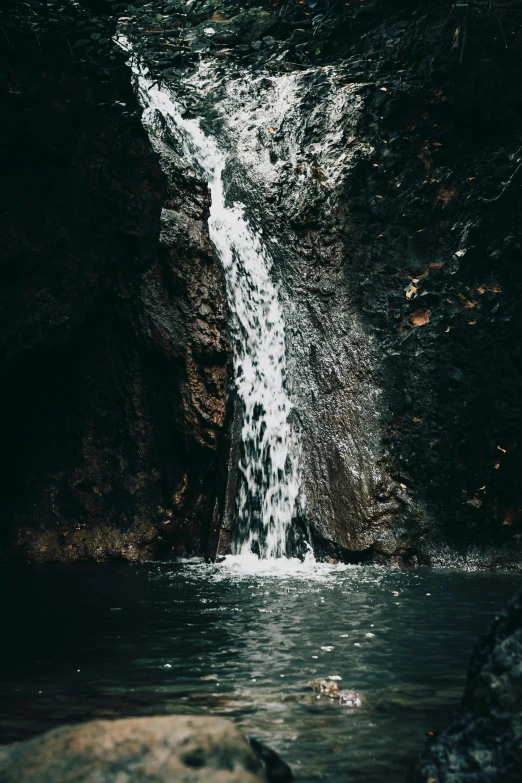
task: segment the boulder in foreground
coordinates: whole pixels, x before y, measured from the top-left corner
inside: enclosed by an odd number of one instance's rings
[[[27,741],[0,748],[0,780],[4,783],[245,783],[266,783],[263,766],[252,750],[247,740],[230,721],[222,718],[179,716],[142,717],[111,721],[99,720],[84,724],[58,728]]]

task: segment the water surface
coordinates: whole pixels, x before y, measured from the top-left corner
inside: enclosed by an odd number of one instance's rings
[[[104,717],[187,712],[230,716],[244,730],[275,748],[292,766],[299,781],[353,781],[403,783],[405,768],[422,746],[426,732],[445,726],[461,695],[469,655],[475,641],[522,580],[519,575],[418,570],[404,571],[365,567],[308,566],[302,573],[248,573],[234,566],[190,564],[80,565],[69,567],[2,568],[0,586],[4,600],[3,639],[0,652],[0,729],[2,742],[22,739],[61,723]],[[358,690],[367,698],[367,706],[353,710],[320,698],[305,687],[310,680],[341,676],[340,686]]]

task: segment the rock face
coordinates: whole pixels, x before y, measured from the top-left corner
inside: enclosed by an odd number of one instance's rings
[[[520,155],[517,118],[521,109],[520,32],[515,11],[506,5],[499,20],[480,5],[445,8],[406,0],[365,0],[334,10],[325,23],[312,30],[305,7],[282,9],[257,37],[242,36],[238,3],[226,2],[227,18],[195,27],[188,37],[204,61],[203,77],[211,87],[203,98],[187,90],[187,105],[231,153],[227,174],[230,197],[244,201],[272,251],[286,319],[289,385],[301,438],[306,520],[317,551],[351,560],[521,565],[522,518],[519,483],[521,462],[520,353],[522,322],[516,292],[520,287]],[[148,55],[160,74],[168,53],[157,38]],[[185,64],[189,71],[196,59],[189,51]]]
[[[513,4],[502,4],[498,18],[483,4],[455,4],[451,9],[407,0],[369,0],[337,6],[320,25],[310,25],[306,3],[267,8],[227,0],[212,20],[195,15],[188,29],[174,7],[158,19],[145,4],[137,42],[157,78],[166,78],[230,155],[226,175],[230,199],[241,198],[270,248],[286,321],[288,384],[302,445],[303,514],[296,521],[298,546],[309,535],[318,554],[354,561],[448,563],[520,566],[522,558],[521,442],[521,266],[519,117],[522,105],[521,32]],[[11,49],[4,74],[6,127],[2,147],[7,172],[3,334],[7,383],[2,391],[9,469],[3,473],[3,549],[30,560],[120,557],[134,558],[215,552],[229,450],[226,436],[227,342],[225,300],[220,271],[208,248],[206,189],[170,149],[155,143],[170,185],[170,192],[139,126],[125,68],[109,63],[97,72],[70,58],[61,35],[62,54]],[[228,496],[223,550],[230,536],[233,500]],[[201,82],[190,88],[189,75],[201,59]],[[164,199],[161,247],[156,246]]]
[[[0,779],[5,783],[70,783],[77,781],[84,783],[136,783],[143,780],[152,783],[204,783],[262,783],[266,778],[261,764],[246,740],[230,721],[220,718],[173,716],[163,716],[110,721],[96,721],[82,725],[57,729],[28,741],[0,749]]]
[[[494,622],[487,633],[479,642],[472,656],[466,687],[460,708],[449,727],[426,750],[410,778],[411,783],[507,783],[519,782],[522,760],[522,591],[519,591],[509,605]]]
[[[9,558],[35,562],[114,559],[131,560],[166,556],[211,554],[217,545],[224,442],[228,346],[226,308],[220,268],[213,257],[206,228],[209,199],[205,185],[168,151],[161,151],[164,173],[145,133],[123,54],[102,52],[89,62],[70,55],[80,50],[51,27],[40,49],[13,26],[7,68],[1,77],[2,233],[0,261],[3,276],[0,299],[4,467],[1,473],[0,547]]]
[[[432,13],[426,6],[405,2],[365,2],[356,13],[340,21],[330,40],[330,48],[349,54],[340,72],[346,82],[360,81],[361,121],[352,134],[369,145],[355,155],[344,180],[344,212],[354,229],[345,259],[346,286],[366,327],[376,338],[378,386],[383,389],[381,430],[391,474],[406,487],[421,523],[414,549],[432,563],[471,561],[480,565],[521,564],[522,511],[519,479],[522,463],[520,345],[522,322],[517,293],[522,283],[519,257],[522,239],[518,217],[521,196],[517,126],[522,103],[520,83],[520,29],[513,14],[503,7],[500,23],[512,43],[497,39],[498,20],[476,7],[466,23],[465,8],[454,8],[442,35],[437,31],[446,18],[443,7]]]
[[[274,260],[274,274],[278,280],[287,329],[288,387],[295,410],[295,425],[300,434],[302,491],[304,498],[304,524],[310,532],[316,552],[344,556],[354,560],[383,556],[405,557],[419,536],[419,520],[412,513],[404,514],[412,500],[392,475],[381,433],[382,390],[378,386],[376,343],[365,327],[344,282],[354,227],[345,215],[341,183],[355,150],[343,152],[344,144],[360,121],[361,101],[359,90],[343,91],[329,75],[320,70],[310,73],[295,72],[228,82],[228,72],[219,75],[211,94],[221,97],[213,105],[222,122],[214,130],[234,151],[226,176],[231,199],[240,196],[256,225],[271,227],[264,235]],[[245,123],[257,132],[244,134]]]

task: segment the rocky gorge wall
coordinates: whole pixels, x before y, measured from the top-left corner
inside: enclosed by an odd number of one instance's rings
[[[231,153],[226,177],[231,198],[240,197],[271,249],[288,329],[289,387],[301,433],[306,522],[318,553],[355,561],[448,563],[477,566],[514,565],[520,562],[520,317],[518,308],[520,235],[517,214],[520,195],[518,122],[521,106],[519,83],[520,9],[516,3],[477,3],[463,11],[446,2],[349,2],[314,24],[306,4],[251,4],[246,10],[226,1],[212,17],[185,29],[175,14],[165,14],[142,49],[153,72],[184,99],[190,116],[203,117],[203,126]]]
[[[289,391],[294,407],[293,415],[301,443],[301,486],[304,499],[301,524],[307,529],[317,553],[357,561],[392,555],[405,558],[419,534],[419,522],[407,510],[412,504],[407,492],[391,475],[381,432],[382,392],[377,380],[378,346],[353,305],[353,298],[346,286],[344,268],[352,239],[353,223],[345,217],[339,186],[351,163],[353,151],[343,152],[345,143],[359,123],[362,104],[358,89],[342,90],[334,72],[314,71],[246,75],[238,66],[235,81],[228,80],[231,66],[200,75],[199,86],[206,98],[191,107],[191,111],[204,117],[209,129],[230,152],[230,163],[224,175],[230,197],[245,204],[253,224],[259,227],[272,258],[286,322]],[[408,515],[410,530],[403,524]]]
[[[206,187],[171,151],[152,148],[145,132],[123,54],[102,49],[83,55],[87,43],[96,45],[104,30],[89,14],[48,20],[42,30],[19,29],[20,19],[5,19],[1,122],[3,232],[0,253],[3,281],[1,294],[2,424],[5,461],[1,476],[0,548],[6,558],[36,562],[109,559],[136,560],[180,554],[203,555],[216,549],[223,480],[219,457],[224,447],[228,348],[227,321],[221,270],[212,254],[205,223],[209,200]],[[74,22],[76,28],[64,41],[64,30]]]
[[[305,3],[222,3],[217,11],[196,11],[190,28],[175,3],[155,14],[139,3],[131,12],[131,28],[155,75],[181,94],[191,112],[229,153],[227,184],[231,198],[240,197],[270,246],[287,325],[289,387],[302,440],[306,518],[297,521],[323,556],[356,561],[515,565],[520,562],[521,523],[520,468],[520,234],[519,223],[520,14],[517,3],[474,4],[467,12],[447,3],[363,0],[334,9],[315,25]],[[5,290],[5,351],[9,381],[4,390],[9,467],[4,476],[3,547],[9,556],[33,560],[214,554],[223,514],[227,457],[227,361],[229,353],[222,274],[208,244],[206,187],[162,137],[153,140],[156,156],[145,139],[121,54],[113,53],[95,78],[80,51],[93,45],[80,31],[51,58],[34,43],[20,51],[10,43],[3,80],[8,121],[5,126],[7,245],[12,282]],[[201,60],[206,91],[188,89]],[[233,511],[229,497],[224,527],[230,528]]]
[[[382,431],[399,478],[419,502],[426,525],[419,546],[433,563],[507,564],[520,561],[521,510],[520,497],[520,293],[520,146],[518,133],[522,104],[519,82],[520,64],[521,9],[518,3],[496,3],[493,15],[488,4],[473,4],[459,10],[448,4],[395,2],[391,4],[363,3],[356,15],[332,32],[332,47],[348,45],[347,81],[358,72],[366,75],[362,131],[373,149],[370,155],[359,158],[345,183],[345,202],[356,228],[345,277],[365,321],[377,336],[380,356],[379,369],[388,406]],[[373,14],[383,13],[378,24]]]

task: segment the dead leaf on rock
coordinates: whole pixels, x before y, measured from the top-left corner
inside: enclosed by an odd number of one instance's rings
[[[273,127],[272,126],[268,126],[270,127],[268,128],[269,132],[273,134],[274,132],[275,134],[275,131]]]
[[[405,289],[406,293],[406,297],[407,299],[411,299],[418,290],[418,289],[415,285],[411,284]]]
[[[443,264],[442,262],[433,262],[428,265],[428,267],[416,275],[415,278],[417,282],[421,279],[429,275],[431,271],[436,270],[442,268]],[[413,277],[409,279],[414,279]],[[423,229],[419,230],[422,231]]]
[[[464,307],[467,309],[471,309],[475,307],[477,305],[477,301],[468,299],[461,293],[458,294],[460,300],[464,303]]]
[[[421,309],[414,311],[411,316],[412,323],[414,327],[418,327],[426,324],[430,322],[431,316],[431,310],[427,308],[421,308]]]
[[[452,200],[458,193],[457,186],[453,184],[448,187],[443,187],[439,192],[437,199],[444,204],[445,204]]]

